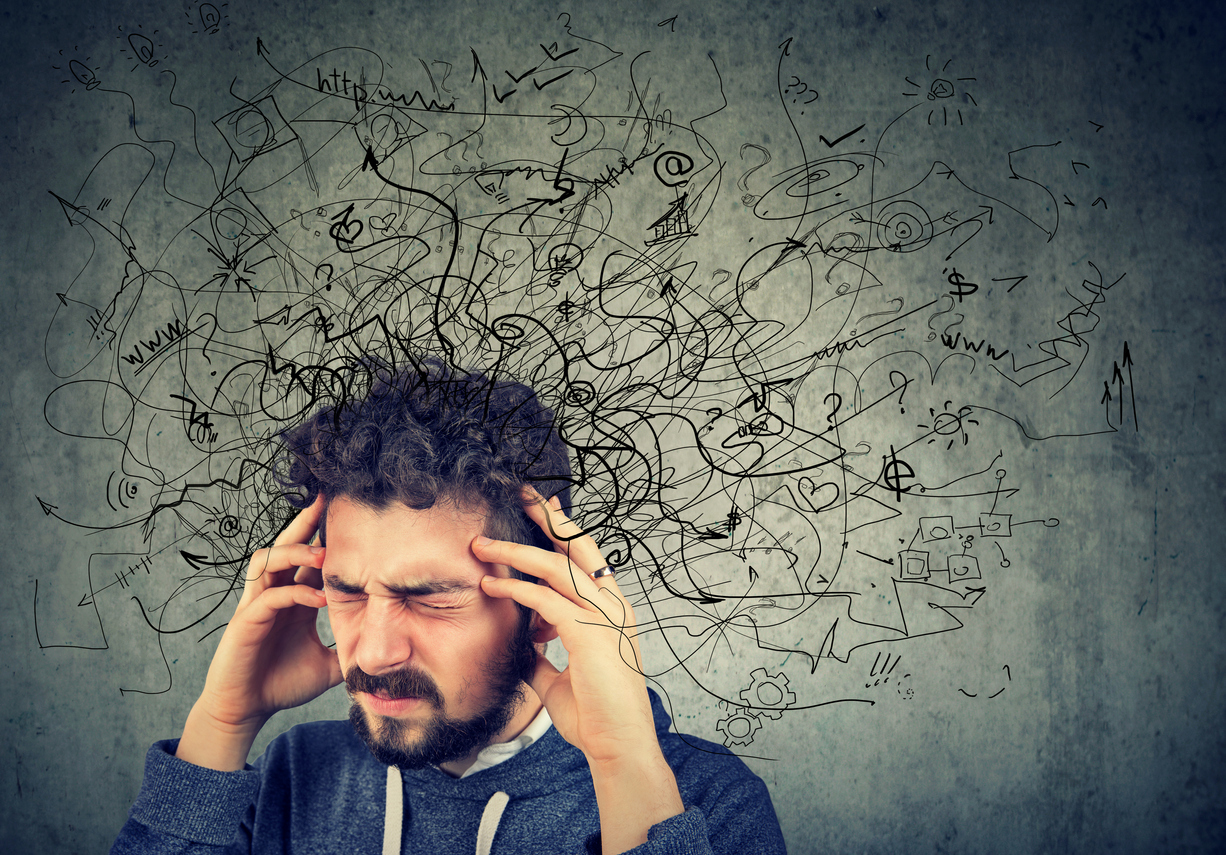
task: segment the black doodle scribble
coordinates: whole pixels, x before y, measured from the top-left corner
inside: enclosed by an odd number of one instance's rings
[[[1009,666],[1006,663],[1000,670],[1004,672],[1005,677],[1004,681],[1004,685],[994,691],[988,692],[970,692],[963,688],[958,689],[959,693],[968,698],[977,698],[981,696],[986,699],[991,700],[1001,696],[1006,690],[1011,680],[1011,674]]]
[[[189,4],[185,7],[184,12],[190,25],[192,34],[216,35],[221,29],[228,18],[226,11],[229,3],[223,3],[219,6],[209,2],[204,2],[196,5],[195,9]]]
[[[141,74],[174,75],[174,62],[147,21],[118,30],[116,51],[130,63],[130,79],[99,79],[101,63],[65,47],[52,66],[77,97],[113,98],[129,112],[132,138],[82,166],[79,185],[47,187],[89,257],[73,280],[55,284],[43,352],[59,385],[44,404],[46,423],[97,461],[75,496],[36,484],[29,497],[70,531],[112,534],[129,545],[95,553],[67,589],[34,586],[39,646],[108,649],[108,615],[135,611],[151,649],[172,633],[203,641],[222,626],[240,592],[247,556],[273,539],[291,512],[276,488],[277,435],[315,409],[354,395],[368,357],[404,367],[423,354],[531,383],[554,410],[574,463],[576,512],[625,579],[646,642],[663,657],[648,676],[692,681],[717,700],[723,744],[743,748],[774,721],[832,703],[874,703],[887,681],[902,699],[901,643],[960,628],[1003,572],[1018,572],[1009,539],[1046,536],[1060,515],[1008,477],[1004,464],[1028,442],[1138,429],[1134,354],[1099,330],[1099,311],[1127,271],[1063,244],[1062,208],[1082,226],[1106,214],[1106,203],[1080,204],[1093,155],[1040,130],[993,153],[993,176],[974,184],[928,126],[973,122],[977,77],[953,74],[954,60],[926,57],[887,122],[865,115],[825,124],[821,78],[803,69],[790,37],[772,53],[779,113],[795,139],[727,143],[725,72],[709,54],[693,64],[603,41],[566,13],[543,27],[531,49],[490,58],[470,48],[389,63],[370,49],[345,45],[314,56],[277,56],[253,33],[240,77],[228,78],[228,104],[208,115],[153,91]],[[188,7],[191,30],[204,40],[229,25],[225,4]],[[170,662],[159,677],[117,672],[122,691],[167,691],[174,681]],[[1060,319],[1026,313],[1050,288],[1063,295]],[[676,16],[647,24],[658,39],[682,39]],[[990,319],[1005,304],[1026,322],[1005,329]],[[992,249],[1013,245],[1007,267]],[[137,227],[156,208],[159,228]]]

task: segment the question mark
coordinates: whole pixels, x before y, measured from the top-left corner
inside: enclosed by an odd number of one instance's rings
[[[932,325],[932,321],[942,314],[951,313],[957,316],[957,319],[951,323],[946,325],[943,331],[947,333],[949,328],[962,322],[964,316],[958,313],[952,311],[954,303],[954,298],[947,293],[941,296],[942,301],[948,298],[948,305],[929,317],[927,324],[931,331],[927,337],[927,341],[932,341],[936,339],[937,333],[935,329]]]
[[[836,399],[836,402],[832,408],[830,413],[826,416],[827,422],[831,424],[826,430],[827,432],[834,429],[837,425],[833,421],[842,405],[842,397],[836,392],[832,392],[823,398],[823,403],[827,402],[832,398]]]
[[[856,444],[855,448],[859,449],[860,447],[864,447],[865,451],[848,451],[843,455],[845,459],[853,457],[862,456],[866,455],[872,451],[872,448],[870,444],[864,441],[861,441]]]
[[[847,471],[851,472],[855,471],[848,461],[854,457],[864,456],[868,454],[872,451],[872,447],[868,442],[860,441],[855,446],[856,449],[863,447],[865,451],[846,451],[842,456],[843,461],[842,468]]]
[[[330,283],[334,273],[334,268],[332,264],[327,262],[325,262],[318,265],[315,269],[315,278],[318,278],[320,272],[326,268],[326,274],[325,281]]]
[[[737,186],[744,191],[742,202],[746,207],[750,207],[759,200],[761,196],[755,196],[749,192],[748,179],[751,174],[764,166],[771,161],[772,157],[767,149],[759,145],[751,143],[744,143],[740,149],[740,156],[744,161],[746,149],[753,149],[758,151],[764,158],[761,163],[747,170],[737,182]]]
[[[893,370],[889,373],[889,378],[892,388],[899,391],[899,397],[900,413],[905,413],[905,409],[903,406],[903,399],[906,389],[911,381],[901,371]],[[898,375],[899,381],[895,381],[895,375]]]
[[[712,304],[718,306],[726,295],[721,288],[732,278],[732,274],[729,270],[721,268],[713,271],[711,288],[710,293],[710,300]],[[723,277],[715,281],[719,276]]]

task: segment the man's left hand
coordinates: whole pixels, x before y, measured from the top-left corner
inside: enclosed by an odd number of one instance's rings
[[[645,842],[650,827],[685,810],[674,776],[664,757],[657,738],[639,648],[633,611],[611,574],[594,579],[589,575],[606,566],[597,543],[564,514],[556,497],[547,503],[533,492],[527,515],[554,541],[555,552],[515,543],[476,538],[471,548],[482,561],[510,566],[537,578],[543,584],[486,575],[481,586],[490,597],[509,598],[530,609],[553,628],[568,652],[568,666],[561,672],[543,656],[538,656],[531,687],[541,699],[561,736],[584,753],[591,770],[600,816],[602,850],[607,855],[625,852]]]
[[[638,643],[633,608],[621,593],[612,574],[594,580],[589,574],[607,565],[596,542],[564,514],[556,497],[546,502],[532,492],[533,500],[526,511],[556,545],[553,553],[528,545],[476,538],[472,550],[483,561],[507,565],[539,579],[544,585],[511,578],[485,577],[482,588],[488,596],[513,599],[536,612],[541,619],[553,627],[568,652],[569,666],[562,672],[540,655],[531,684],[563,737],[596,763],[624,758],[629,747],[646,743],[658,748]]]

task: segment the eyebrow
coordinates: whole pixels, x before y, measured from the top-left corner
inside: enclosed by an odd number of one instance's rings
[[[394,595],[405,597],[426,596],[434,594],[441,594],[460,593],[473,590],[475,586],[465,581],[459,580],[433,580],[409,585],[388,584],[383,586]],[[323,578],[326,585],[340,593],[354,595],[366,593],[362,587],[349,584],[343,581],[337,576],[333,574],[324,574]]]

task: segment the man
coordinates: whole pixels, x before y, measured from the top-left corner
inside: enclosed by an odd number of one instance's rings
[[[397,374],[368,366],[368,392],[355,402],[325,408],[287,436],[281,476],[289,500],[303,508],[271,547],[254,553],[236,613],[226,629],[180,739],[158,743],[149,751],[142,790],[112,852],[424,852],[783,853],[777,820],[763,782],[718,745],[669,733],[669,718],[643,677],[633,615],[595,541],[568,518],[570,466],[551,414],[526,386],[453,371],[434,359]],[[343,681],[353,700],[350,721],[301,725],[275,739],[252,767],[246,757],[261,727],[277,711],[306,702]],[[568,666],[560,672],[542,655],[545,643],[556,637],[568,651]],[[315,629],[318,609],[327,606],[336,650],[322,645]]]

